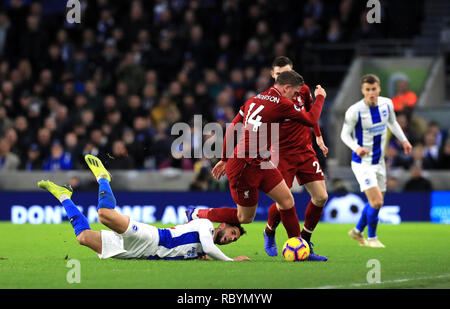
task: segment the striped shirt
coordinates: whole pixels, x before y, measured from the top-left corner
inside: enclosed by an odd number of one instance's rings
[[[341,139],[353,152],[352,161],[358,163],[368,163],[374,165],[379,164],[384,158],[387,133],[387,127],[401,142],[408,141],[396,119],[392,101],[388,98],[379,96],[378,99],[378,104],[374,106],[366,105],[363,99],[350,106],[345,115],[345,119],[341,134]],[[363,158],[359,157],[355,152],[358,147],[363,147],[369,151],[368,155],[363,156]]]
[[[207,254],[215,259],[221,260],[232,261],[232,259],[223,254],[219,248],[214,243],[214,232],[215,230],[211,221],[204,219],[195,219],[185,224],[163,229],[158,229],[159,237],[158,246],[156,250],[156,254],[148,257],[147,259],[194,259],[203,256]]]

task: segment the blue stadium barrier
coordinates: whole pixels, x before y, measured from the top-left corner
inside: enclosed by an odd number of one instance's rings
[[[204,207],[235,207],[229,192],[114,192],[118,203],[117,210],[131,216],[137,221],[148,223],[159,221],[165,224],[177,224],[186,222],[185,209],[189,206]],[[450,192],[434,192],[432,193],[387,193],[385,199],[385,205],[380,213],[380,222],[395,224],[407,221],[425,221],[439,223],[450,223]],[[57,224],[67,220],[64,210],[56,199],[45,192],[0,192],[0,221],[8,221],[18,224]],[[329,199],[322,218],[324,222],[341,223],[352,223],[357,221],[366,199],[362,193],[349,193],[347,194],[330,194]],[[96,192],[76,192],[72,198],[91,222],[97,221],[97,213],[96,208],[98,196]],[[255,221],[263,221],[267,220],[268,209],[272,202],[266,195],[261,194]],[[309,201],[309,195],[305,193],[294,193],[299,221],[304,221],[304,212]]]

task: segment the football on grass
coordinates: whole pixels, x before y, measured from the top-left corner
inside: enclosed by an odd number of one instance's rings
[[[310,253],[310,249],[308,243],[300,237],[293,237],[289,239],[284,243],[282,253],[286,261],[292,262],[293,261],[302,261],[307,259]]]

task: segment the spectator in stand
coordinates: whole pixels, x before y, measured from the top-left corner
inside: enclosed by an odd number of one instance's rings
[[[128,155],[128,151],[125,145],[125,143],[121,140],[117,140],[113,142],[112,149],[112,156],[111,160],[107,163],[108,169],[115,170],[129,170],[134,168],[134,160]]]
[[[33,171],[42,170],[42,160],[40,155],[40,151],[38,145],[35,143],[33,143],[28,150],[26,159],[22,161],[22,163],[20,167],[20,169],[28,171]]]
[[[351,57],[335,52],[309,50],[309,43],[316,44],[351,41],[356,38],[388,37],[379,27],[390,26],[389,16],[401,14],[391,8],[403,9],[398,6],[382,5],[382,25],[367,24],[366,16],[367,8],[353,0],[327,1],[322,0],[288,1],[276,5],[266,0],[245,1],[225,0],[218,4],[214,1],[110,1],[100,0],[83,6],[83,23],[74,25],[65,24],[65,7],[56,1],[15,1],[6,1],[0,16],[0,137],[13,126],[19,138],[10,152],[20,156],[22,167],[29,158],[29,146],[34,142],[42,160],[50,156],[50,146],[55,139],[65,142],[65,150],[72,154],[73,168],[84,168],[85,164],[76,153],[92,151],[94,155],[104,156],[111,151],[113,140],[125,140],[137,168],[144,166],[159,167],[163,161],[188,168],[198,160],[181,162],[172,159],[170,149],[171,142],[170,127],[176,121],[191,122],[193,114],[202,114],[204,121],[225,123],[230,121],[242,103],[258,89],[267,88],[269,80],[265,71],[271,57],[285,55],[295,58],[300,70],[308,74],[308,80],[332,81],[331,74],[320,75],[313,70],[303,70],[314,65],[327,68],[329,64],[344,66]],[[140,116],[152,118],[144,133],[133,126]],[[412,30],[417,23],[416,15],[403,15],[402,27],[405,20],[411,20]],[[439,147],[445,139],[445,134],[435,140]],[[426,131],[414,131],[420,140]],[[144,150],[135,146],[145,140]],[[45,12],[52,9],[51,19]],[[276,20],[275,16],[284,16],[282,20]],[[13,132],[8,135],[15,141]]]
[[[69,152],[65,152],[63,146],[59,141],[54,141],[51,147],[51,155],[45,159],[43,166],[43,170],[48,171],[58,171],[71,170],[73,166],[72,157]]]
[[[3,171],[7,171],[14,170],[18,169],[20,162],[20,160],[18,156],[10,151],[11,147],[11,146],[7,139],[5,138],[1,138],[0,141],[0,172]]]
[[[441,152],[440,152],[437,164],[437,168],[440,169],[446,169],[446,170],[450,169],[450,138],[446,140],[444,144]]]
[[[410,158],[409,165],[409,169],[413,166],[417,166],[421,168],[426,170],[435,168],[434,167],[434,163],[430,158],[425,156],[425,151],[424,147],[422,143],[419,143],[413,146],[412,157]]]
[[[431,132],[434,133],[436,141],[435,142],[439,149],[441,149],[446,139],[448,134],[446,130],[442,130],[438,122],[434,121],[430,121],[428,124],[427,132]]]
[[[418,142],[419,138],[417,132],[410,127],[408,118],[407,118],[406,114],[401,112],[396,115],[397,121],[408,139],[412,145],[416,144]],[[396,138],[393,135],[392,138]]]
[[[418,99],[417,95],[413,91],[409,90],[409,82],[405,79],[398,79],[396,86],[396,95],[392,98],[394,109],[396,113],[401,112],[405,113],[408,119],[411,119],[412,115]]]
[[[386,152],[385,159],[386,163],[386,167],[389,171],[389,169],[401,168],[408,169],[408,160],[406,159],[401,155],[400,156],[399,148],[394,143],[390,142],[387,147]]]
[[[428,192],[433,190],[433,188],[431,182],[423,176],[421,167],[416,165],[414,165],[411,169],[411,177],[406,183],[403,189],[403,191],[410,192],[415,192],[420,191],[418,192],[424,191]]]

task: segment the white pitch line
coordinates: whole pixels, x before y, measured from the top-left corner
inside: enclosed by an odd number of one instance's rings
[[[379,285],[389,283],[401,283],[411,281],[420,280],[437,279],[450,277],[450,274],[444,274],[442,275],[430,277],[412,278],[403,279],[391,280],[383,281],[379,283],[356,283],[345,285],[339,285],[331,286],[333,285],[319,287],[311,288],[302,288],[305,289],[335,289],[347,287],[359,287],[372,285],[375,289],[377,285]]]

